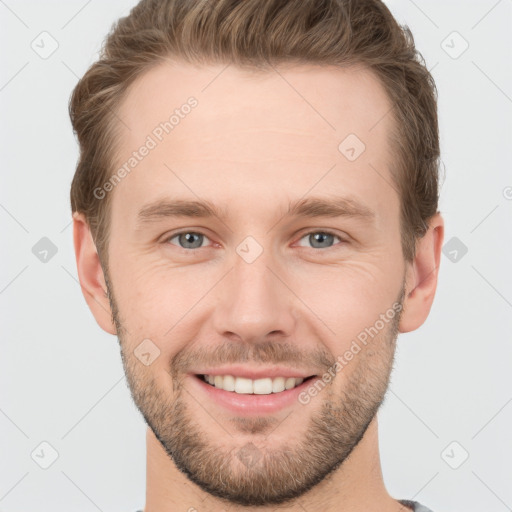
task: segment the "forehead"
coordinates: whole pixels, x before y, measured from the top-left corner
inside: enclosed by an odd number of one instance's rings
[[[388,188],[377,200],[384,204],[394,193],[389,172],[391,162],[388,139],[392,124],[390,100],[377,78],[366,68],[304,65],[260,71],[243,70],[232,65],[197,66],[185,63],[166,61],[143,74],[130,87],[117,112],[120,119],[118,166],[130,167],[128,176],[114,190],[114,204],[122,196],[133,210],[143,202],[160,197],[165,193],[190,197],[201,195],[224,202],[242,190],[255,194],[266,192],[276,196],[284,190],[287,197],[301,196],[314,186],[317,191],[332,191],[334,187],[348,188],[354,196],[368,196],[377,183]],[[140,157],[142,145],[151,148]],[[134,166],[126,166],[131,158]],[[132,159],[137,152],[137,162]]]
[[[237,68],[234,64],[201,66],[166,60],[144,73],[130,86],[119,108],[118,112],[125,130],[123,139],[129,144],[134,145],[141,141],[136,137],[152,132],[156,122],[168,120],[174,111],[184,105],[191,96],[197,99],[199,108],[194,109],[192,119],[173,132],[173,138],[187,137],[201,125],[204,131],[209,130],[213,133],[243,126],[246,130],[266,128],[293,128],[310,134],[329,135],[336,141],[348,129],[356,132],[362,140],[372,139],[372,131],[377,137],[379,132],[388,131],[391,117],[387,115],[391,106],[388,96],[374,73],[363,66],[340,67],[311,65],[304,64],[282,68],[276,67],[264,71]],[[296,120],[303,122],[301,127],[292,124]],[[248,122],[258,123],[251,127]]]

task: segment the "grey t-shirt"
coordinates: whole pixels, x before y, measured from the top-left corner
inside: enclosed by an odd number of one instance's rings
[[[418,502],[409,500],[398,500],[400,503],[410,508],[415,512],[432,512],[431,510]],[[144,511],[139,511],[142,512]]]
[[[410,508],[415,512],[432,512],[431,510],[418,502],[409,500],[398,500],[400,503]],[[143,510],[139,510],[135,512],[144,512]]]

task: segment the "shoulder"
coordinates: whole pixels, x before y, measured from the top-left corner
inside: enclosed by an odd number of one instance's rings
[[[398,500],[400,503],[406,506],[412,510],[414,512],[433,512],[433,511],[420,503],[415,501],[409,500]]]

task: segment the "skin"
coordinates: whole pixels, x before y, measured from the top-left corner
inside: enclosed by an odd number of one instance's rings
[[[108,274],[104,273],[84,215],[74,213],[74,238],[79,278],[86,301],[101,328],[119,338],[123,362],[132,395],[147,422],[147,484],[145,512],[246,510],[252,504],[251,510],[397,511],[407,509],[388,494],[383,482],[379,457],[377,414],[389,381],[398,332],[414,331],[427,319],[435,294],[445,224],[439,213],[430,220],[428,233],[418,241],[415,261],[405,263],[400,246],[399,201],[389,170],[392,161],[387,138],[392,126],[389,100],[376,78],[366,69],[302,65],[257,73],[218,65],[195,67],[185,63],[165,62],[147,72],[131,86],[118,111],[120,125],[118,164],[122,165],[160,122],[193,95],[199,103],[113,190]],[[224,361],[241,362],[249,368],[278,363],[319,375],[350,348],[352,341],[398,301],[404,310],[385,326],[307,405],[298,403],[264,416],[240,417],[208,399],[190,373],[202,362],[214,367]],[[285,216],[289,201],[312,196],[325,198],[350,197],[375,212],[371,220],[344,216],[307,218]],[[224,211],[225,217],[162,218],[152,223],[137,224],[137,214],[144,205],[164,197],[175,199],[208,199]],[[367,148],[353,163],[337,149],[349,133],[357,134]],[[145,366],[133,352],[147,338],[160,350],[157,359]],[[262,253],[249,264],[236,250],[248,235],[261,246]],[[194,249],[176,232],[203,233]],[[319,244],[311,235],[325,230],[335,234]],[[250,449],[256,463],[242,463],[240,455]]]

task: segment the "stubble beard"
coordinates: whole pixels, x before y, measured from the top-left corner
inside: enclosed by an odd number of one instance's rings
[[[309,491],[339,468],[359,443],[384,400],[393,364],[400,314],[395,315],[386,327],[359,352],[349,364],[355,364],[351,371],[344,373],[344,369],[310,402],[318,404],[316,412],[309,414],[310,405],[295,404],[293,412],[279,425],[274,417],[231,418],[230,427],[223,430],[197,403],[183,384],[182,376],[173,376],[173,391],[171,399],[166,391],[158,387],[153,375],[144,370],[133,355],[125,353],[130,343],[122,337],[123,330],[114,298],[111,292],[109,296],[120,343],[122,360],[133,400],[156,437],[177,468],[202,490],[222,500],[243,506],[277,505],[292,501]],[[272,432],[296,426],[299,422],[305,425],[301,439],[293,444],[287,442],[277,446],[272,441]],[[213,428],[223,437],[216,440],[210,434]],[[202,418],[195,417],[191,404],[200,412]],[[405,291],[403,287],[398,303],[402,304]],[[237,425],[235,435],[231,435],[233,424]],[[343,389],[338,388],[343,378]],[[219,417],[217,421],[222,424],[223,419]]]

